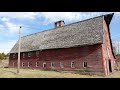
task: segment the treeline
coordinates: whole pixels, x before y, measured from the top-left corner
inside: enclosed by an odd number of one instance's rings
[[[7,58],[8,56],[8,55],[4,53],[0,53],[0,60],[3,60]]]

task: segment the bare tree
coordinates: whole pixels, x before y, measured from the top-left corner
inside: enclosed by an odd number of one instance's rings
[[[118,51],[118,48],[117,41],[112,41],[112,44],[114,55],[117,55],[118,53],[117,49]]]

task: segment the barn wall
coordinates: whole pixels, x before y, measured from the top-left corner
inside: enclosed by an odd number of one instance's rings
[[[104,38],[102,46],[103,56],[103,61],[104,71],[106,75],[109,75],[110,71],[109,73],[109,62],[107,61],[111,60],[112,66],[112,71],[114,71],[115,64],[115,60],[113,56],[111,47],[112,47],[110,43],[110,39],[109,34],[108,27],[105,20],[104,21],[104,26],[103,24],[104,30]]]
[[[90,46],[78,47],[73,48],[59,49],[50,50],[46,50],[40,51],[39,56],[40,57],[36,57],[36,51],[32,52],[32,56],[29,58],[28,59],[27,52],[25,54],[25,58],[22,58],[22,52],[21,55],[21,63],[24,62],[24,67],[21,66],[21,68],[28,68],[28,63],[29,61],[32,65],[29,68],[47,69],[51,69],[51,62],[55,62],[55,69],[62,70],[62,69],[67,70],[83,69],[83,62],[87,62],[88,64],[88,69],[92,71],[101,72],[103,72],[102,61],[101,45],[94,45]],[[12,58],[12,53],[10,56],[10,61],[9,66],[12,67],[13,67],[13,61],[14,63],[14,67],[16,67],[17,61],[17,54],[15,59]],[[74,61],[75,63],[75,68],[71,68],[71,61]],[[64,64],[64,68],[61,68],[60,66],[60,62],[63,62]],[[48,67],[44,68],[43,67],[43,63],[46,62],[46,66]],[[39,64],[39,67],[36,67],[36,62],[40,63]]]

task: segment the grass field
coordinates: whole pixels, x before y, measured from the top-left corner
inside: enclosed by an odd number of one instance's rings
[[[120,78],[120,71],[114,72],[114,74],[109,75],[111,76],[105,76],[107,77],[103,76],[91,75],[84,75],[67,72],[66,74],[66,72],[62,72],[50,71],[36,70],[24,69],[20,69],[20,73],[18,74],[16,74],[16,71],[18,71],[14,68],[0,68],[0,78]]]

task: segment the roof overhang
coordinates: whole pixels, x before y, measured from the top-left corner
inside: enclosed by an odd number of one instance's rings
[[[110,25],[108,24],[110,24],[113,17],[114,13],[109,13],[111,14],[104,15],[104,18],[108,26]]]

